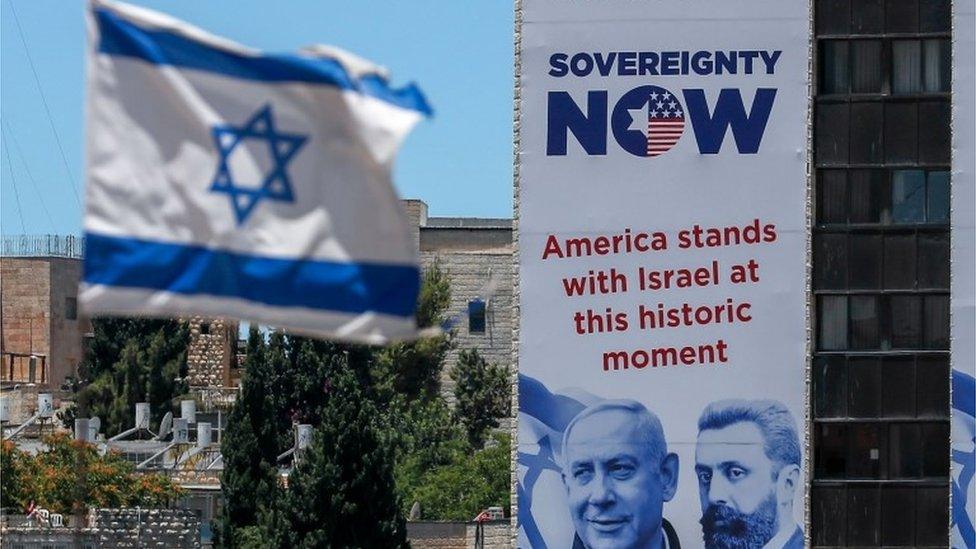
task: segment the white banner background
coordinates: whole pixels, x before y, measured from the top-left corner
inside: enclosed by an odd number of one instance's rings
[[[589,398],[627,398],[639,400],[662,420],[669,451],[679,454],[680,472],[676,498],[664,505],[664,517],[674,525],[683,547],[702,545],[701,509],[695,463],[698,418],[708,403],[727,398],[771,399],[783,402],[794,415],[803,449],[805,445],[805,375],[807,364],[807,146],[809,15],[806,2],[750,1],[565,2],[525,0],[521,33],[521,104],[519,204],[520,304],[519,371],[552,391]],[[739,88],[747,114],[758,88],[775,88],[777,92],[758,154],[739,154],[729,130],[718,154],[701,154],[687,113],[683,134],[672,149],[657,157],[636,157],[615,142],[610,120],[615,102],[627,91],[647,84],[673,91],[687,110],[683,89],[702,88],[711,111],[722,88]],[[551,77],[550,55],[621,51],[681,51],[782,50],[772,75],[758,69],[752,74],[637,76],[601,75]],[[607,154],[588,156],[570,131],[565,156],[547,156],[547,107],[549,91],[567,91],[586,114],[587,91],[608,91]],[[550,469],[529,485],[525,480],[530,468],[519,462],[520,521],[530,517],[539,536],[529,537],[520,529],[520,546],[541,537],[549,547],[571,547],[573,528],[559,476]],[[637,324],[637,306],[722,304],[729,298],[751,304],[751,322],[641,331]],[[560,239],[618,235],[626,230],[667,233],[668,251],[541,260],[550,233]],[[728,346],[728,363],[603,371],[603,352],[714,343],[721,338]],[[750,225],[754,220],[775,225],[775,243],[680,250],[675,235],[681,229]],[[637,290],[636,269],[670,269],[706,266],[718,260],[723,277],[720,285],[652,292]],[[629,292],[568,298],[561,279],[612,268],[627,275]],[[629,330],[579,335],[574,327],[573,314],[588,309],[603,313],[608,308],[629,314]],[[538,437],[524,411],[533,396],[520,393],[519,452],[529,455],[539,454]],[[727,279],[732,265],[758,261],[760,282],[735,285]],[[803,527],[807,464],[804,460],[793,506],[794,519]]]
[[[976,397],[973,381],[976,376],[976,155],[976,109],[973,102],[976,97],[976,74],[973,69],[976,58],[976,3],[972,0],[958,0],[953,2],[952,143],[951,278],[951,362],[953,370],[952,450],[953,508],[952,547],[959,549],[976,549],[976,483],[973,478],[976,471],[976,419],[973,408]]]

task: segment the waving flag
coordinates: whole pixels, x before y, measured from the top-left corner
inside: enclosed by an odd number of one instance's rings
[[[89,11],[90,47],[88,84],[86,253],[80,300],[88,314],[195,315],[246,319],[308,334],[374,343],[415,336],[413,315],[419,286],[418,262],[407,223],[391,185],[390,169],[397,149],[414,124],[432,111],[417,87],[391,88],[385,69],[341,50],[319,45],[295,54],[269,54],[249,49],[159,13],[119,3],[96,0]]]

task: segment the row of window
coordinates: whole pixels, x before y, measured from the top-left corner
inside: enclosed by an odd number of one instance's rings
[[[876,100],[849,102],[818,102],[816,109],[816,160],[819,165],[827,166],[841,164],[911,164],[948,165],[950,154],[950,103],[944,100],[909,102]]]
[[[880,233],[819,233],[814,235],[813,264],[813,281],[815,290],[869,290],[947,290],[949,286],[949,258],[950,250],[949,235],[944,231],[904,231]]]
[[[873,35],[887,33],[944,33],[950,31],[950,0],[816,0],[816,34],[821,35]]]
[[[897,225],[927,223],[948,225],[950,212],[949,172],[944,170],[899,169],[824,169],[819,171],[817,221],[821,224],[872,224]]]
[[[949,40],[941,38],[924,39],[887,39],[823,40],[820,44],[820,75],[819,82],[821,94],[876,94],[909,95],[928,93],[946,93],[950,90],[951,67],[951,49]]]
[[[821,295],[817,296],[818,349],[822,351],[854,350],[861,351],[911,350],[916,349],[949,350],[949,296],[945,294],[919,295],[872,295]]]
[[[855,356],[832,355],[816,357],[813,363],[814,389],[814,417],[818,419],[859,418],[863,419],[892,418],[905,419],[909,418],[946,419],[949,413],[949,361],[947,355]]]
[[[949,426],[946,421],[933,422],[834,422],[818,423],[814,424],[815,464],[815,474],[818,479],[914,479],[947,477],[949,473]]]
[[[946,486],[887,486],[873,483],[866,485],[827,485],[815,486],[812,491],[812,540],[814,547],[877,546],[903,546],[945,548],[947,544],[949,493]]]

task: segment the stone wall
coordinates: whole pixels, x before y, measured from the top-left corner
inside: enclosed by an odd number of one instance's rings
[[[123,508],[121,509],[99,509],[90,511],[94,519],[93,533],[98,547],[103,549],[144,548],[191,548],[200,547],[199,538],[199,521],[193,512],[182,509],[143,509]]]
[[[76,369],[83,356],[83,335],[90,330],[90,324],[78,315],[77,289],[81,274],[82,262],[78,259],[46,257],[33,258],[3,257],[0,261],[0,299],[2,330],[2,350],[5,354],[1,380],[9,383],[9,353],[43,356],[46,369],[46,385],[59,388],[67,376],[76,376]],[[15,359],[15,383],[28,381],[28,358]],[[35,382],[40,382],[40,359],[38,359]]]
[[[28,519],[21,515],[5,516],[0,533],[3,548],[21,545],[28,547],[55,546],[85,547],[90,546],[102,549],[175,548],[200,548],[199,534],[200,524],[195,513],[182,509],[155,509],[117,508],[113,509],[91,509],[83,525],[76,525],[73,517],[65,517],[65,526],[57,527],[39,524],[35,519]]]
[[[478,523],[470,522],[432,522],[420,521],[407,523],[409,541],[414,549],[473,549],[480,547],[487,549],[507,549],[512,547],[511,540],[511,526],[508,520],[499,520],[486,522],[481,524],[480,545],[476,544],[479,536],[478,529]]]
[[[82,275],[82,262],[76,259],[58,258],[50,258],[51,269],[50,274],[50,330],[51,336],[50,361],[52,366],[50,382],[52,387],[59,388],[66,376],[77,378],[77,367],[84,357],[84,335],[92,330],[90,323],[87,319],[81,316],[77,300],[78,285]]]
[[[238,333],[238,323],[220,319],[206,319],[199,317],[193,317],[187,320],[190,332],[190,342],[187,350],[188,382],[189,387],[224,387],[230,385],[230,369],[232,361],[236,361],[236,344]]]
[[[28,355],[33,353],[47,357],[50,353],[50,331],[49,327],[50,307],[50,262],[43,258],[16,258],[2,257],[0,261],[0,321],[2,325],[2,352],[7,353],[15,353]],[[16,359],[14,381],[27,381],[27,360]],[[4,383],[9,379],[9,358],[5,353],[2,371]]]
[[[511,280],[512,272],[512,258],[510,252],[490,250],[482,252],[470,251],[422,252],[422,262],[425,269],[436,263],[447,274],[451,288],[451,301],[446,316],[453,320],[456,346],[447,356],[442,374],[443,387],[448,393],[454,388],[449,374],[457,362],[458,354],[461,350],[474,348],[491,363],[508,366],[511,358],[512,302]],[[472,333],[469,326],[468,302],[478,298],[487,302],[484,333]]]

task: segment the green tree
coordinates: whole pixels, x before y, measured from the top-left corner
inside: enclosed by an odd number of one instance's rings
[[[489,506],[501,506],[506,509],[510,509],[510,437],[506,434],[499,433],[494,435],[495,444],[477,452],[463,451],[454,453],[452,462],[431,468],[426,468],[410,462],[402,466],[410,469],[410,474],[402,473],[398,480],[405,507],[420,501],[421,515],[424,520],[471,520]]]
[[[75,395],[79,417],[101,417],[104,431],[111,436],[134,426],[134,410],[136,402],[149,402],[153,421],[158,422],[165,413],[172,410],[174,400],[187,390],[182,380],[186,371],[186,350],[190,335],[185,324],[174,320],[97,318],[92,321],[93,337],[89,340],[84,359],[80,368],[80,387]]]
[[[94,445],[73,440],[65,433],[44,438],[45,445],[35,456],[22,452],[10,441],[4,441],[0,455],[0,476],[4,485],[0,497],[0,506],[24,510],[32,500],[40,507],[62,514],[72,513],[76,508],[137,506],[148,507],[163,507],[181,494],[183,490],[166,477],[158,474],[136,474],[133,465],[115,451],[102,455]]]
[[[219,526],[220,539],[225,547],[241,546],[238,537],[245,534],[244,528],[257,525],[261,507],[273,504],[277,495],[278,483],[276,458],[279,453],[280,434],[275,419],[275,376],[267,359],[267,345],[256,327],[252,327],[249,334],[241,391],[231,411],[221,444],[224,467],[221,477],[224,505]]]
[[[321,423],[316,429],[311,444],[289,476],[288,490],[282,500],[281,511],[275,511],[264,521],[271,526],[267,539],[287,539],[287,547],[407,547],[405,521],[400,511],[395,489],[393,470],[394,460],[393,451],[377,422],[378,411],[365,394],[355,374],[348,368],[339,368],[332,379],[327,401],[322,409]]]
[[[452,347],[449,334],[443,334],[431,337],[425,337],[411,342],[395,344],[376,350],[375,360],[371,368],[380,397],[387,401],[398,395],[410,402],[420,399],[436,398],[440,390],[440,377],[445,357]],[[423,275],[416,313],[416,322],[420,329],[442,326],[445,321],[445,314],[450,303],[450,287],[447,275],[436,262]]]
[[[455,383],[454,393],[457,401],[455,411],[458,421],[463,425],[469,442],[473,448],[480,448],[484,442],[489,431],[499,426],[499,419],[510,414],[510,387],[509,374],[505,368],[490,364],[474,349],[460,351],[457,364],[450,374],[451,378]]]

